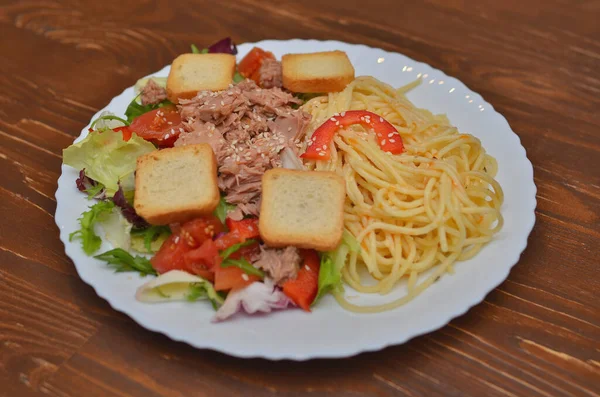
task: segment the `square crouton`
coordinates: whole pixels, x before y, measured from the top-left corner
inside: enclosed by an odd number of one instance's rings
[[[172,63],[167,82],[167,95],[169,100],[174,103],[178,103],[180,98],[186,99],[193,98],[198,92],[203,90],[218,91],[226,89],[232,82],[236,66],[236,57],[230,54],[182,54],[175,59]]]
[[[321,93],[342,91],[348,83],[354,80],[355,71],[346,53],[341,51],[332,51],[328,52],[322,52],[302,54],[287,54],[282,57],[283,87],[293,92],[304,93]]]
[[[183,146],[152,152],[139,157],[137,161],[135,184],[135,196],[134,205],[136,212],[151,224],[160,225],[182,222],[210,213],[218,206],[220,195],[217,183],[217,169],[215,156],[211,147],[207,144],[197,144],[195,145]]]
[[[345,182],[342,177],[332,172],[304,171],[276,168],[267,171],[262,178],[262,191],[261,211],[259,219],[259,228],[261,237],[268,246],[275,247],[295,246],[300,248],[315,249],[321,251],[327,251],[335,249],[341,241],[343,229],[343,209],[345,198]]]

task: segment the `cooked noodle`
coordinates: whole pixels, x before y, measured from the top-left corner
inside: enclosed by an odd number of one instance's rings
[[[403,95],[418,84],[419,80],[397,90],[371,77],[358,77],[344,91],[314,98],[302,107],[313,116],[311,132],[329,117],[347,110],[367,110],[382,116],[396,127],[403,139],[406,151],[400,155],[392,155],[381,150],[375,139],[375,135],[358,125],[340,131],[335,136],[330,161],[311,161],[307,164],[310,169],[335,171],[346,179],[347,195],[344,211],[345,227],[360,243],[360,253],[350,253],[342,269],[343,280],[359,292],[387,294],[403,278],[407,279],[408,293],[400,299],[377,306],[360,306],[350,303],[340,294],[336,294],[336,300],[346,309],[359,312],[377,312],[391,309],[407,303],[453,267],[454,261],[470,259],[501,229],[503,222],[500,210],[503,200],[502,188],[494,178],[497,171],[496,160],[487,154],[478,139],[471,135],[459,133],[449,122],[445,115],[434,115],[426,110],[417,108]],[[359,267],[365,267],[377,282],[373,285],[366,285],[359,275]],[[424,280],[419,281],[419,274],[434,269]]]

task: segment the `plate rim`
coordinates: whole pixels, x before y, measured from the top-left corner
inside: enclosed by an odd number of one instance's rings
[[[68,233],[60,224],[59,217],[64,211],[66,202],[59,200],[60,193],[66,182],[65,165],[61,163],[61,174],[58,180],[55,195],[57,205],[54,217],[60,232],[60,239],[64,246],[66,256],[72,261],[80,279],[93,288],[97,295],[106,301],[115,310],[125,314],[145,329],[162,334],[173,340],[186,343],[198,349],[209,349],[240,358],[262,358],[272,360],[288,360],[301,361],[322,358],[340,358],[353,356],[359,353],[377,351],[389,346],[400,345],[414,338],[444,327],[453,319],[461,316],[480,302],[499,285],[506,280],[511,270],[518,262],[528,244],[528,240],[536,220],[535,211],[537,204],[536,194],[537,190],[534,179],[534,169],[520,138],[514,131],[504,116],[500,113],[478,93],[474,91],[461,81],[426,63],[417,61],[401,53],[370,46],[333,40],[293,39],[289,40],[266,40],[239,44],[247,46],[263,46],[267,48],[271,43],[288,44],[291,48],[296,42],[307,46],[311,43],[348,46],[356,48],[377,51],[386,55],[400,55],[411,61],[416,66],[424,67],[436,72],[455,87],[463,89],[489,109],[489,116],[494,118],[509,132],[507,139],[513,140],[513,146],[522,149],[518,157],[525,162],[526,169],[522,170],[531,176],[529,201],[524,206],[528,212],[522,216],[528,216],[527,227],[519,232],[524,233],[520,246],[514,250],[514,254],[505,259],[506,265],[493,280],[489,281],[479,294],[471,297],[468,303],[459,309],[449,310],[441,315],[428,327],[424,327],[417,332],[401,334],[399,338],[390,338],[380,341],[372,341],[368,344],[357,344],[342,351],[324,351],[305,353],[301,351],[294,354],[288,352],[278,353],[273,351],[259,352],[251,349],[242,351],[230,348],[226,344],[200,340],[191,340],[175,335],[171,332],[149,324],[142,319],[136,312],[125,307],[98,286],[82,272],[74,259],[73,244],[68,242]],[[86,134],[90,124],[99,114],[109,107],[128,90],[134,87],[126,88],[93,116],[87,126],[83,128],[81,133],[75,140],[82,139]],[[165,70],[169,64],[158,71],[144,77],[153,76]]]

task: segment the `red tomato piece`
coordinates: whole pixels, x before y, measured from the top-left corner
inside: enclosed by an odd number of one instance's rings
[[[213,268],[221,262],[218,250],[215,244],[212,240],[208,239],[203,242],[199,247],[185,253],[184,256],[184,262],[188,268],[192,269],[195,268],[206,270],[213,270]]]
[[[310,306],[314,300],[318,292],[318,282],[320,266],[320,260],[316,251],[312,250],[301,250],[300,254],[303,259],[303,263],[298,272],[296,279],[287,281],[283,285],[283,292],[293,301],[304,310],[310,312]]]
[[[223,268],[219,266],[215,268],[215,279],[214,286],[217,291],[242,288],[256,281],[261,280],[258,276],[246,274],[244,271],[237,267],[229,267]]]
[[[179,136],[180,130],[183,126],[180,115],[175,105],[167,105],[143,114],[135,118],[128,128],[142,138],[155,144],[161,147],[172,147]]]
[[[275,56],[270,52],[260,49],[262,48],[254,47],[239,63],[237,68],[239,73],[246,78],[250,78],[258,84],[260,76],[258,72],[262,64],[265,59],[275,59]]]
[[[238,232],[230,232],[216,239],[215,243],[219,251],[221,251],[234,245],[240,243],[244,241]]]
[[[382,150],[394,154],[399,154],[403,152],[404,148],[401,137],[395,127],[390,123],[377,114],[368,111],[359,110],[355,111],[346,111],[339,114],[335,115],[327,120],[320,126],[314,132],[305,153],[299,157],[314,160],[329,160],[331,152],[330,146],[333,139],[338,130],[355,124],[359,124],[368,129],[374,130],[377,136],[377,141]]]
[[[186,270],[186,266],[184,258],[184,254],[191,250],[191,247],[184,242],[179,235],[173,234],[164,242],[158,252],[150,260],[151,263],[155,270],[160,274],[173,270]]]
[[[208,215],[203,217],[194,219],[181,225],[180,234],[187,244],[193,247],[198,247],[207,239],[211,239],[217,234],[222,232],[224,228],[223,225],[217,217],[213,215]]]
[[[237,221],[227,218],[226,220],[226,224],[230,232],[237,232],[238,234],[243,240],[257,238],[261,235],[259,233],[258,222],[258,218],[248,218]]]

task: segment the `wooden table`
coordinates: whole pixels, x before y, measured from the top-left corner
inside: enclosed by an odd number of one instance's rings
[[[88,2],[46,0],[4,1],[0,3],[0,158],[1,169],[0,334],[0,396],[54,395],[59,396],[185,396],[256,395],[281,396],[502,395],[583,396],[600,394],[600,29],[599,1],[445,1],[283,1],[277,6],[250,0],[223,2],[114,1]],[[494,105],[519,135],[534,166],[538,195],[537,221],[527,249],[508,279],[480,304],[439,331],[415,339],[403,345],[347,359],[297,362],[236,359],[216,352],[197,350],[141,328],[126,316],[115,311],[79,278],[65,254],[54,221],[56,182],[60,172],[61,150],[69,145],[97,110],[139,77],[158,70],[194,43],[203,46],[230,34],[237,42],[297,38],[336,39],[401,52],[458,78]]]

